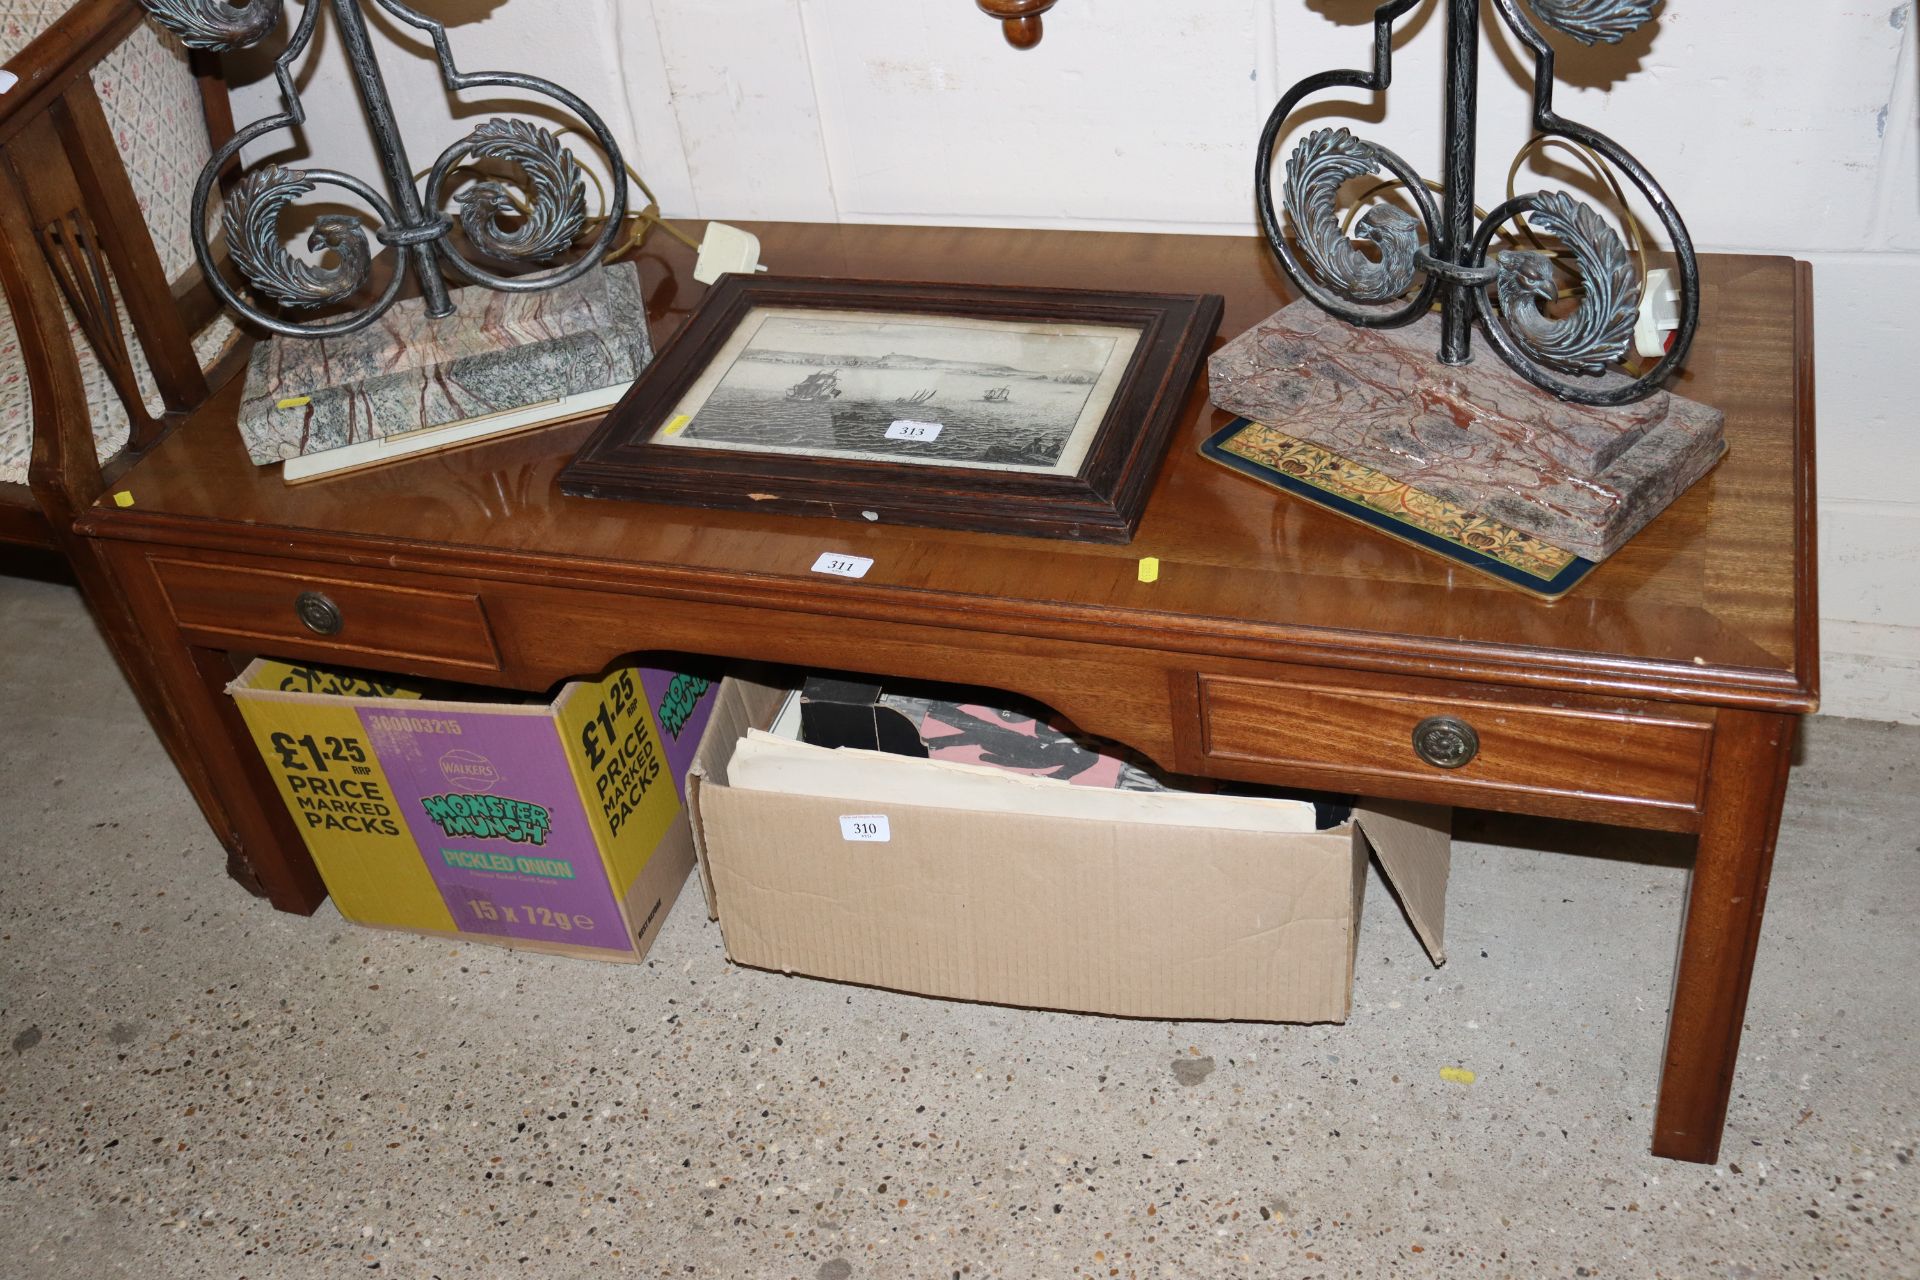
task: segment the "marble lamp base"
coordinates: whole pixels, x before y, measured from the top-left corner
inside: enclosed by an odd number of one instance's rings
[[[1622,408],[1602,409],[1565,403],[1525,382],[1491,355],[1463,367],[1438,363],[1439,321],[1434,315],[1395,330],[1351,327],[1301,300],[1276,313],[1222,347],[1209,361],[1210,397],[1221,408],[1312,441],[1412,486],[1596,562],[1611,555],[1711,468],[1724,452],[1722,412],[1664,392]]]
[[[499,414],[631,382],[652,358],[637,266],[626,263],[590,270],[576,280],[541,293],[505,293],[474,286],[453,291],[454,313],[438,320],[427,317],[421,299],[403,300],[367,329],[339,337],[312,339],[277,337],[254,347],[238,424],[251,459],[261,465]]]

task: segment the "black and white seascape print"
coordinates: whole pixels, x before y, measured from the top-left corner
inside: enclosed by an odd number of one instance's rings
[[[659,445],[1059,474],[1075,474],[1109,407],[1140,336],[1129,327],[901,315],[897,313],[758,308],[750,312],[653,438]]]

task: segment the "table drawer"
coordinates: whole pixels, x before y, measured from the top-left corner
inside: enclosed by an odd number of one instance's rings
[[[456,667],[499,670],[499,652],[478,594],[371,582],[293,568],[281,569],[154,558],[151,563],[178,624],[194,641],[222,647],[264,647],[267,651],[334,656],[369,665],[396,658]]]
[[[1456,696],[1442,689],[1419,693],[1316,681],[1287,683],[1202,675],[1198,684],[1202,751],[1210,761],[1241,761],[1293,766],[1292,775],[1331,783],[1337,773],[1359,788],[1368,777],[1443,785],[1458,803],[1472,804],[1474,791],[1484,792],[1491,808],[1498,793],[1585,797],[1691,811],[1697,804],[1711,733],[1710,724],[1664,708],[1618,709],[1503,702],[1470,693]]]

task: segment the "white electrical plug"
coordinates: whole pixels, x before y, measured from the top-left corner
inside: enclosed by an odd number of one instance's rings
[[[756,236],[724,223],[710,222],[702,240],[693,274],[696,281],[711,285],[723,274],[736,272],[746,274],[768,269],[758,263],[761,244]]]
[[[1670,269],[1650,270],[1642,296],[1634,336],[1634,347],[1637,355],[1655,360],[1665,354],[1667,335],[1679,328],[1679,294]]]

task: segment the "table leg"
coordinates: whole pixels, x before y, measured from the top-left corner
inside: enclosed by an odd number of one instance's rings
[[[1717,1159],[1731,1089],[1798,717],[1762,712],[1723,710],[1718,717],[1707,780],[1703,819],[1682,930],[1655,1122],[1653,1154],[1671,1159],[1708,1163]]]
[[[145,645],[99,550],[88,538],[64,537],[58,543],[81,589],[82,598],[137,701],[211,828],[225,845],[231,842],[231,826],[213,781],[201,763],[199,753],[181,725],[147,659]]]
[[[310,915],[328,896],[300,833],[287,812],[231,698],[224,692],[232,674],[225,652],[193,646],[180,633],[141,547],[115,547],[110,553],[113,573],[145,646],[147,666],[193,749],[200,771],[209,779],[228,822],[223,837],[229,853],[229,874],[283,911]]]

